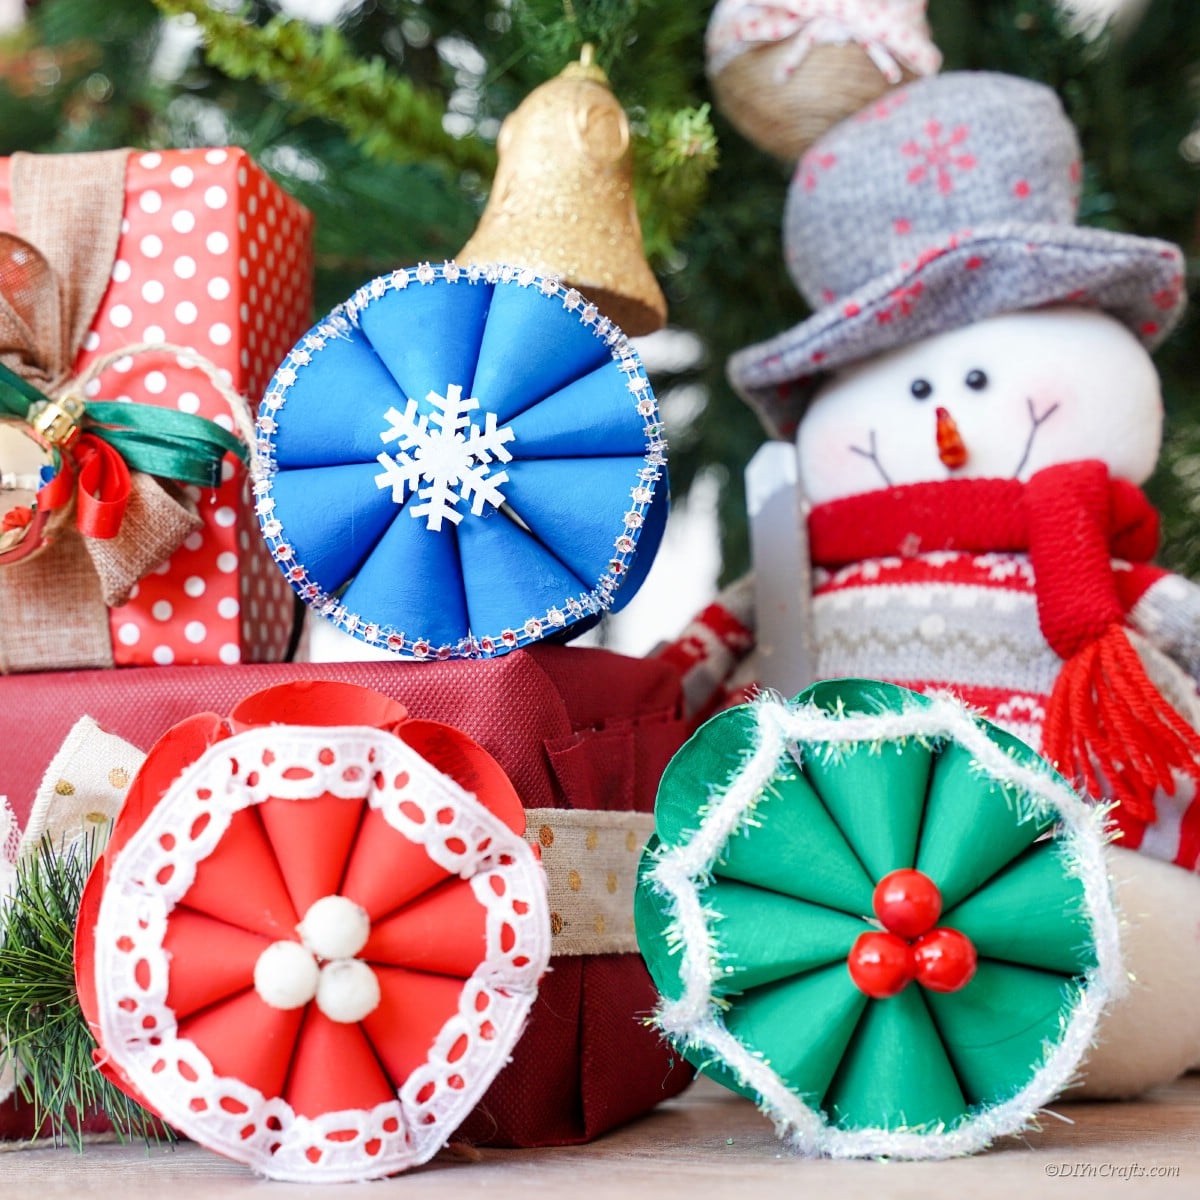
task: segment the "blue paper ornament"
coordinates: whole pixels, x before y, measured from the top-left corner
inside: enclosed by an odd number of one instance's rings
[[[487,658],[546,637],[582,632],[603,610],[621,608],[640,584],[660,541],[667,510],[665,448],[657,405],[639,358],[624,335],[578,292],[528,269],[446,265],[398,269],[365,285],[302,338],[278,369],[259,408],[257,512],[272,557],[307,605],[363,642],[415,658]]]

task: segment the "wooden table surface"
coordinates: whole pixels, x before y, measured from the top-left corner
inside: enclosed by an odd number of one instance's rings
[[[731,1196],[786,1200],[834,1195],[840,1200],[965,1198],[971,1200],[1086,1197],[1200,1196],[1200,1075],[1193,1075],[1138,1102],[1061,1104],[1055,1108],[1064,1120],[1046,1116],[1040,1131],[1009,1139],[987,1154],[942,1163],[806,1162],[784,1149],[752,1104],[704,1080],[647,1117],[587,1146],[553,1150],[444,1152],[422,1168],[362,1190],[362,1185],[320,1186],[270,1183],[194,1145],[147,1151],[143,1146],[92,1145],[83,1154],[47,1149],[0,1154],[0,1198],[18,1200],[103,1196],[110,1200],[177,1200],[257,1194],[268,1200],[323,1198],[484,1194],[517,1200],[556,1196],[579,1200],[646,1195],[658,1200]]]

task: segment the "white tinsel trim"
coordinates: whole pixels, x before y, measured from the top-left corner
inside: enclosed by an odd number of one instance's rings
[[[914,1159],[937,1159],[973,1153],[997,1138],[1029,1126],[1043,1107],[1072,1083],[1106,1006],[1128,986],[1121,964],[1117,915],[1112,902],[1104,850],[1106,809],[1081,798],[1057,775],[1013,759],[993,741],[958,702],[937,696],[896,713],[831,715],[814,706],[790,707],[777,696],[765,695],[752,706],[759,741],[724,789],[716,786],[699,828],[687,843],[665,849],[648,877],[667,897],[673,917],[666,937],[681,946],[683,995],[661,1004],[655,1019],[666,1034],[692,1048],[704,1049],[732,1069],[739,1080],[760,1097],[760,1107],[774,1122],[777,1134],[802,1153],[839,1158],[893,1156]],[[822,1113],[801,1101],[763,1059],[750,1051],[726,1029],[715,990],[718,979],[714,934],[701,897],[713,866],[729,838],[740,829],[777,768],[780,758],[803,742],[833,750],[852,743],[880,744],[905,738],[954,740],[966,749],[983,772],[1031,798],[1025,819],[1050,810],[1061,822],[1067,860],[1084,887],[1085,905],[1095,944],[1096,966],[1087,973],[1072,1016],[1027,1085],[1014,1096],[947,1131],[943,1127],[851,1130],[832,1127]]]

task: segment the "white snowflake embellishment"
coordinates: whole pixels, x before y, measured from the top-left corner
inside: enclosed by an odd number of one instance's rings
[[[399,442],[395,453],[381,452],[376,459],[385,470],[374,478],[378,489],[391,488],[393,501],[400,505],[414,492],[420,502],[409,507],[412,518],[426,517],[428,530],[440,531],[445,519],[456,525],[464,518],[459,504],[470,500],[473,515],[482,515],[485,504],[497,508],[505,501],[499,486],[509,480],[506,471],[492,472],[493,461],[510,462],[513,456],[505,446],[515,438],[511,427],[497,428],[496,414],[488,412],[482,429],[467,415],[479,406],[476,397],[463,398],[461,385],[448,385],[446,397],[430,390],[425,399],[436,410],[430,415],[419,415],[417,402],[410,398],[403,413],[391,406],[383,415],[390,426],[379,435],[383,443]]]

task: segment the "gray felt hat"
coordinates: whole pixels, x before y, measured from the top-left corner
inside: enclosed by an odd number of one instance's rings
[[[963,72],[924,79],[897,90],[830,130],[800,161],[790,187],[783,228],[788,269],[815,314],[796,327],[730,357],[729,379],[776,436],[791,436],[822,374],[903,345],[998,314],[1060,304],[1095,306],[1123,322],[1151,349],[1168,334],[1184,309],[1182,253],[1172,243],[1075,225],[1081,172],[1079,141],[1053,90],[1030,81],[1001,74]]]

